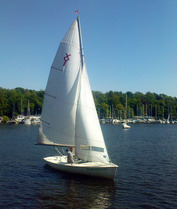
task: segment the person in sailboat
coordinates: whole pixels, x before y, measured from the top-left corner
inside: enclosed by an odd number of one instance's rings
[[[67,155],[67,162],[70,163],[74,163],[74,159],[75,155],[73,151],[73,147],[70,147],[70,150],[66,149]]]

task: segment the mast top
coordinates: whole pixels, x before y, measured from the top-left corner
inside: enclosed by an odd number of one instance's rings
[[[83,68],[84,62],[84,56],[83,45],[81,31],[80,19],[78,15],[77,17],[78,27],[79,33],[80,47],[81,60],[82,66]],[[75,11],[76,14],[78,14],[78,11]]]

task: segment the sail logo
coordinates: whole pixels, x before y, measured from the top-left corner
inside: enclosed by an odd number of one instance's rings
[[[71,57],[71,54],[67,55],[69,54],[65,53],[66,55],[64,58],[64,62],[63,66],[65,66],[66,62],[70,60],[69,57],[70,55]]]

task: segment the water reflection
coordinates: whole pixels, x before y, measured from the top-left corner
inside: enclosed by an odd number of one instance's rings
[[[56,171],[52,169],[47,166],[44,168],[48,170],[49,178],[45,179],[46,180],[45,185],[43,189],[37,196],[37,201],[41,208],[97,208],[113,208],[113,201],[115,194],[115,184],[113,181],[109,180],[83,176],[64,173]],[[53,174],[55,177],[54,179]]]

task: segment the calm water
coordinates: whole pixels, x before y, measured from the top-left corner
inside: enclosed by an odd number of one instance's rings
[[[15,208],[71,208],[123,208],[177,208],[177,124],[146,124],[134,124],[130,130],[123,130],[120,125],[102,125],[102,128],[109,154],[113,162],[119,165],[118,171],[114,183],[113,181],[80,176],[62,173],[54,170],[45,165],[42,158],[56,153],[53,147],[35,146],[34,142],[37,137],[38,131],[38,126],[12,125],[0,125],[0,208],[10,209]]]

